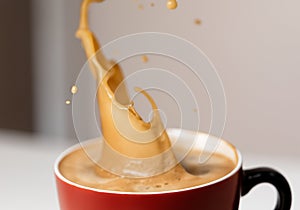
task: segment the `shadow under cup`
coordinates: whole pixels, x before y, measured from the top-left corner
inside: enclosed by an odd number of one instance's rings
[[[236,164],[234,169],[228,174],[221,178],[208,183],[197,186],[176,190],[157,192],[123,192],[95,189],[77,184],[65,178],[59,171],[59,164],[64,157],[83,146],[79,144],[70,148],[58,157],[55,164],[55,172],[59,201],[61,210],[154,210],[180,210],[184,209],[191,210],[238,210],[239,202],[241,196],[247,194],[252,188],[258,184],[266,182],[273,184],[278,192],[278,201],[275,210],[289,210],[291,205],[291,191],[288,183],[284,177],[278,172],[269,168],[258,168],[244,171],[242,168],[242,158],[240,153],[234,146],[227,142],[214,137],[208,136],[208,134],[200,133],[178,129],[168,129],[169,139],[176,140],[179,136],[185,140],[172,144],[180,150],[185,150],[192,145],[192,150],[210,150],[222,155],[232,160]],[[216,148],[212,147],[207,147],[207,139],[213,145],[218,145]],[[89,144],[94,141],[88,141],[84,144]]]

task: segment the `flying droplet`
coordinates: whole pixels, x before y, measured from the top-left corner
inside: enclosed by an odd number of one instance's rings
[[[156,5],[152,2],[151,4],[150,2],[150,6],[153,7]]]
[[[176,9],[178,5],[177,4],[177,0],[168,0],[167,4],[167,8],[171,10],[172,10]]]
[[[139,4],[138,7],[139,10],[143,10],[144,9],[144,5],[143,4]]]
[[[72,94],[76,94],[78,91],[78,90],[77,86],[73,85],[71,88],[71,92]]]
[[[201,20],[197,18],[197,19],[194,20],[194,23],[197,25],[201,25],[202,21]]]
[[[71,103],[71,101],[69,100],[67,100],[65,101],[66,105],[70,105]]]
[[[142,56],[142,61],[145,63],[147,63],[149,60],[147,56],[145,55]]]

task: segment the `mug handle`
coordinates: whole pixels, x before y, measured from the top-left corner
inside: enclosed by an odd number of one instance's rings
[[[290,210],[291,206],[292,199],[291,190],[289,184],[283,175],[276,171],[276,170],[269,168],[257,168],[253,169],[243,171],[242,190],[242,196],[246,195],[253,187],[261,183],[269,183],[273,185],[276,189],[278,193],[277,202],[275,209],[276,210]]]

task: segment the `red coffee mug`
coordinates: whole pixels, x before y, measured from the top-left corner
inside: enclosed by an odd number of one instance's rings
[[[290,210],[292,197],[290,187],[286,179],[278,172],[269,168],[259,168],[248,170],[242,170],[242,158],[240,152],[228,142],[221,140],[216,152],[221,153],[231,159],[235,158],[236,164],[235,168],[227,175],[219,179],[206,184],[178,190],[159,192],[121,192],[95,189],[79,185],[68,180],[59,172],[59,164],[64,157],[80,147],[85,146],[81,144],[74,146],[66,151],[56,160],[55,167],[55,173],[57,184],[57,188],[61,210],[154,210],[181,210],[185,209],[192,210],[238,210],[240,197],[246,194],[255,186],[261,183],[269,183],[276,187],[278,194],[278,201],[275,210]],[[171,139],[174,139],[178,133],[187,137],[186,141],[188,145],[191,135],[196,135],[199,141],[205,141],[208,135],[201,133],[194,133],[190,131],[174,129],[169,129],[168,133]],[[204,144],[197,144],[193,147],[198,147],[199,150]],[[220,141],[216,138],[210,138],[209,141]],[[90,140],[84,144],[91,144]]]

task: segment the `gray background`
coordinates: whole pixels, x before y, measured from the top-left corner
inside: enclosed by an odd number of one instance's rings
[[[131,1],[122,1],[113,0],[98,4],[92,4],[91,17],[92,28],[103,45],[123,35],[145,31],[166,32],[185,38],[195,44],[204,51],[215,65],[224,85],[227,101],[228,117],[223,137],[231,141],[243,151],[255,151],[260,153],[289,154],[299,155],[299,140],[298,133],[300,122],[300,96],[299,92],[300,66],[300,23],[299,2],[294,0],[282,1],[277,0],[251,1],[207,1],[179,2],[179,8],[175,11],[166,10],[164,1],[155,1],[155,7],[150,7],[148,1],[138,1],[144,5],[144,10],[138,10],[138,3]],[[74,82],[85,60],[84,54],[79,41],[73,37],[78,25],[80,1],[57,1],[40,1],[34,1],[34,51],[35,83],[36,127],[40,132],[62,136],[74,136],[72,125],[70,108],[63,103],[70,96],[69,89]],[[196,26],[193,22],[195,18],[200,18],[202,22],[201,26]]]

